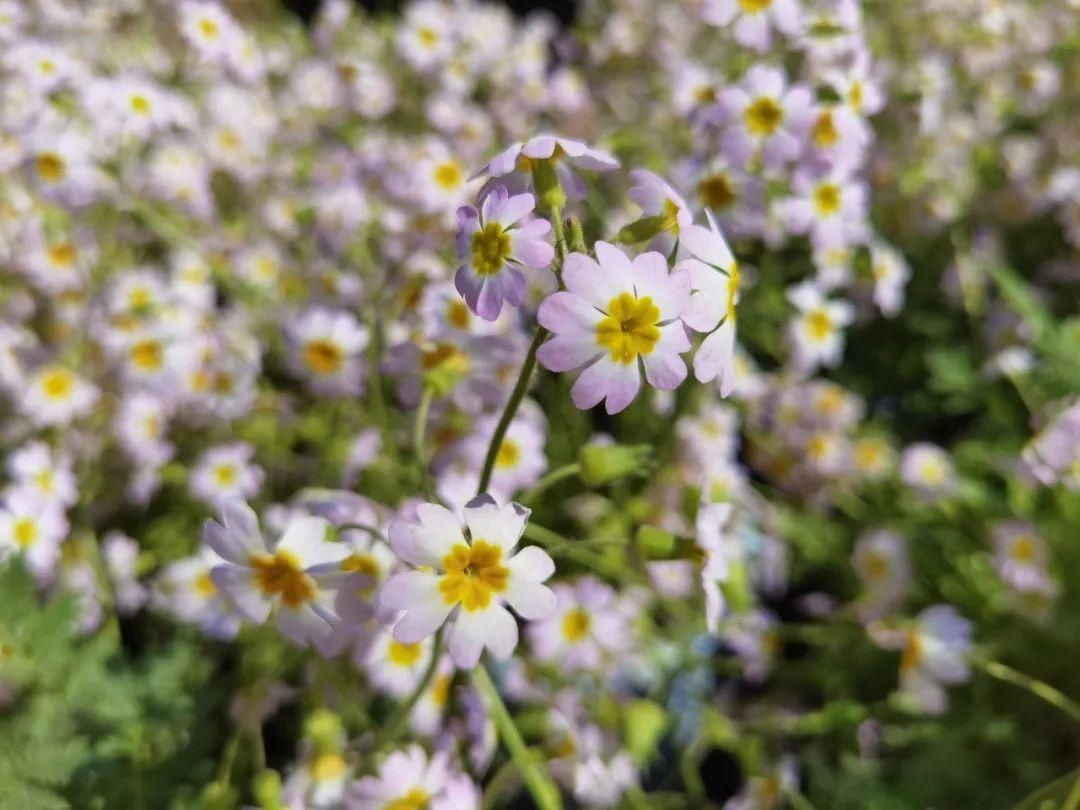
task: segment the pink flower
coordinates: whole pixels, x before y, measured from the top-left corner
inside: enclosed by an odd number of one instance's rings
[[[554,334],[539,350],[538,359],[547,369],[558,372],[584,367],[570,394],[576,407],[587,410],[605,399],[609,415],[623,410],[636,396],[640,387],[642,367],[648,383],[661,390],[672,390],[686,378],[686,366],[679,355],[689,349],[689,342],[680,318],[689,305],[691,280],[687,271],[670,272],[662,254],[648,251],[633,260],[610,243],[596,243],[597,261],[581,253],[570,254],[562,271],[566,290],[554,293],[542,303],[537,320]]]
[[[488,321],[495,321],[499,316],[505,300],[513,306],[522,306],[527,288],[527,281],[521,267],[543,268],[552,262],[555,249],[543,239],[552,226],[544,219],[526,219],[535,207],[535,198],[529,192],[510,196],[505,186],[499,186],[483,197],[479,210],[470,206],[461,207],[458,212],[459,229],[457,239],[458,257],[463,261],[455,277],[455,285],[473,312]]]

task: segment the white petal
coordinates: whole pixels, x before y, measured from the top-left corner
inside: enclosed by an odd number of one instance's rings
[[[513,502],[500,507],[489,495],[485,500],[482,496],[468,503],[464,511],[465,520],[471,532],[473,543],[482,540],[500,547],[507,553],[517,544],[523,532],[531,511]]]

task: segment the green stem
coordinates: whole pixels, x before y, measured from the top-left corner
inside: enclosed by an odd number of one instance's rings
[[[434,388],[430,386],[425,386],[417,412],[414,427],[414,450],[421,478],[421,486],[426,497],[430,500],[432,496],[431,484],[428,473],[426,451],[426,431],[430,408],[435,394]]]
[[[231,781],[232,770],[238,751],[242,735],[240,727],[236,727],[233,732],[225,747],[221,763],[217,775],[216,782],[222,785],[229,785]]]
[[[1078,810],[1080,807],[1080,775],[1074,782],[1069,792],[1063,805],[1062,810]]]
[[[382,750],[394,743],[404,730],[413,709],[430,685],[438,666],[439,661],[442,656],[443,642],[443,630],[436,631],[430,660],[427,668],[422,678],[406,701],[400,704],[384,725],[383,736],[376,750]]]
[[[256,773],[260,773],[266,770],[266,762],[265,745],[263,737],[262,725],[260,721],[254,725],[251,730],[253,745],[254,764]]]
[[[530,489],[523,495],[522,501],[527,504],[534,502],[542,493],[555,484],[568,478],[574,477],[580,473],[581,467],[580,463],[574,462],[550,471],[545,475]]]
[[[480,664],[472,672],[472,681],[486,704],[503,743],[508,751],[539,810],[561,810],[562,804],[560,793],[548,774],[528,749],[513,719],[502,700],[484,665]]]
[[[628,567],[617,565],[596,554],[584,543],[572,540],[532,521],[526,524],[523,536],[539,544],[553,556],[563,556],[612,581],[620,582],[630,578],[636,581],[644,581],[639,575]]]
[[[548,331],[542,327],[539,327],[529,348],[518,378],[499,420],[487,450],[477,491],[478,495],[485,493],[490,482],[499,448],[527,390],[536,362],[537,351],[548,335]]]
[[[973,658],[972,663],[978,668],[990,676],[1014,685],[1027,691],[1058,709],[1075,721],[1080,722],[1080,706],[1057,689],[1044,682],[1027,675],[997,661]]]

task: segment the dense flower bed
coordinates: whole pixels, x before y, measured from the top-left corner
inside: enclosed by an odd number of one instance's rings
[[[1080,654],[1080,321],[1076,314],[1080,228],[1080,2],[972,0],[588,0],[572,28],[471,0],[414,0],[397,16],[369,16],[344,0],[326,0],[307,29],[270,0],[0,0],[0,808],[381,808],[387,810],[578,807],[880,810],[1080,806],[1074,664]]]

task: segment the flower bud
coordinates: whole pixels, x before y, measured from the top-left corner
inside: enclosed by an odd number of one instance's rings
[[[281,795],[282,786],[280,775],[274,770],[267,769],[262,771],[254,777],[252,785],[252,793],[259,807],[263,810],[287,810],[282,800]]]
[[[579,454],[579,461],[581,468],[580,478],[589,486],[598,486],[628,477],[642,475],[647,472],[652,452],[651,446],[642,444],[626,446],[620,445],[602,445],[592,444],[584,447]]]

